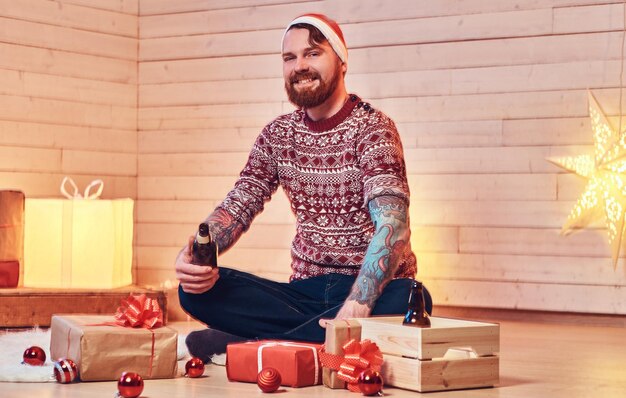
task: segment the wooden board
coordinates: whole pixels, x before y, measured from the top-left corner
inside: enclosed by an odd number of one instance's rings
[[[540,310],[545,311],[596,314],[617,315],[626,313],[626,291],[621,285],[594,284],[585,283],[571,284],[548,283],[544,282],[536,283],[517,281],[477,280],[445,278],[447,279],[423,279],[424,285],[428,287],[434,302],[438,305],[447,305],[462,306],[474,308],[505,308],[535,311]],[[605,272],[613,272],[611,260],[608,256],[605,263]]]
[[[50,74],[56,76],[66,76],[122,83],[137,84],[137,69],[135,60],[125,60],[93,55],[76,53],[68,51],[41,48],[5,43],[0,43],[0,67],[15,70]]]
[[[385,1],[371,1],[359,2],[358,7],[354,7],[352,2],[347,1],[333,2],[312,2],[308,0],[240,0],[218,1],[196,0],[179,0],[174,2],[170,0],[141,0],[141,6],[140,15],[170,14],[200,11],[230,9],[228,8],[260,7],[277,4],[302,2],[323,4],[310,4],[320,8],[330,15],[336,15],[340,24],[347,22],[357,22],[371,20],[373,15],[377,19],[420,18],[444,15],[470,14],[500,11],[573,6],[577,5],[601,4],[607,0],[527,0],[512,2],[486,2],[482,0],[441,0],[419,3],[412,0],[395,0],[392,7]],[[82,4],[87,4],[95,0],[72,0],[67,2]],[[245,15],[249,10],[245,9],[241,13]],[[115,2],[111,4],[107,6],[112,7]]]
[[[136,60],[137,54],[137,39],[133,37],[126,37],[97,32],[73,29],[68,27],[51,25],[8,18],[0,17],[0,23],[3,28],[0,32],[0,40],[9,43],[82,53],[109,57],[119,59]]]
[[[415,358],[422,360],[426,359],[443,358],[447,351],[452,348],[465,347],[471,347],[478,356],[489,356],[499,352],[499,324],[463,320],[449,318],[431,317],[431,328],[421,328],[407,327],[402,325],[403,316],[393,316],[391,317],[375,317],[358,319],[362,326],[361,339],[369,339],[376,343],[384,354],[402,357]]]
[[[63,289],[38,289],[28,288],[0,289],[0,327],[29,327],[36,326],[45,327],[50,325],[51,316],[58,313],[69,314],[113,314],[121,304],[121,300],[126,298],[131,294],[145,294],[149,297],[157,300],[164,314],[164,321],[167,322],[167,299],[164,291],[147,289],[136,286],[129,286],[120,288],[107,290]]]
[[[137,126],[137,111],[135,107],[112,105],[93,104],[82,102],[73,102],[58,100],[5,95],[0,95],[0,119],[5,120],[23,122],[33,122],[47,124],[66,124],[75,126],[109,128],[124,130],[135,130]]]
[[[179,0],[175,1],[167,0],[141,0],[140,16],[159,14],[170,14],[199,11],[212,10],[218,10],[232,8],[237,8],[253,6],[258,7],[269,5],[286,3],[307,2],[310,0],[239,0],[219,1],[193,0]]]
[[[499,382],[499,357],[491,356],[467,359],[422,361],[413,359],[391,356],[386,356],[381,372],[387,385],[410,390],[422,392],[463,389],[494,386]]]
[[[498,382],[499,372],[500,328],[499,324],[449,318],[431,317],[431,327],[427,328],[406,327],[402,325],[403,318],[398,316],[374,317],[357,319],[361,325],[361,339],[368,339],[377,344],[384,356],[384,362],[381,372],[387,385],[422,392],[472,388],[492,386]]]
[[[72,28],[79,30],[92,31],[130,37],[137,37],[138,23],[136,15],[126,14],[75,5],[65,1],[63,3],[38,0],[22,0],[18,1],[1,1],[0,10],[3,17]]]
[[[104,152],[111,152],[137,154],[137,135],[135,131],[114,129],[96,128],[85,126],[55,125],[36,123],[9,121],[1,120],[0,125],[0,145],[15,146],[20,146],[24,148],[55,148],[85,150],[98,150]]]
[[[90,80],[21,71],[6,69],[0,69],[0,94],[51,99],[69,101],[79,101],[87,103],[135,107],[137,102],[136,86],[124,83],[117,83],[94,80]]]
[[[23,191],[27,197],[62,197],[59,188],[63,179],[67,174],[59,172],[17,172],[13,171],[9,172],[0,171],[0,187],[3,189],[14,189]],[[77,186],[82,187],[86,186],[95,179],[102,179],[105,183],[105,188],[101,197],[103,199],[108,199],[129,197],[135,199],[137,198],[137,189],[136,178],[131,176],[104,176],[101,174],[82,174],[72,176]]]
[[[133,15],[138,15],[139,9],[139,0],[121,0],[113,1],[91,0],[64,0],[65,3],[70,3],[94,8],[99,9],[109,10]]]

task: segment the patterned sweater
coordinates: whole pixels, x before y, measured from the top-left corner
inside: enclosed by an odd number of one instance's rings
[[[351,95],[342,109],[334,116],[319,122],[311,121],[302,109],[279,117],[264,128],[255,143],[238,181],[218,208],[228,212],[247,230],[255,216],[263,210],[264,205],[280,184],[289,200],[297,221],[296,235],[291,245],[292,267],[291,281],[329,273],[357,275],[375,230],[369,214],[368,203],[373,198],[384,195],[395,195],[409,203],[409,191],[401,142],[393,121],[381,112],[364,103],[355,95]],[[401,258],[395,277],[413,277],[417,270],[416,259],[409,245]]]

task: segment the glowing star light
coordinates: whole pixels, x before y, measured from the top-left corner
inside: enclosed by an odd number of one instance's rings
[[[612,252],[613,266],[616,267],[624,229],[624,221],[626,206],[626,135],[620,135],[610,124],[594,97],[589,92],[589,112],[593,134],[595,151],[594,155],[580,155],[572,157],[554,158],[548,159],[553,163],[588,179],[584,192],[575,205],[562,229],[562,233],[569,234],[574,230],[586,227],[589,223],[605,214],[608,233],[608,239]]]

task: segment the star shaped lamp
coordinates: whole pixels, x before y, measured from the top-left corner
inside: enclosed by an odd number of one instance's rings
[[[612,127],[593,95],[589,92],[589,115],[591,120],[594,142],[594,154],[569,157],[553,158],[547,159],[553,163],[587,179],[585,190],[577,201],[562,229],[562,234],[566,235],[574,231],[585,227],[592,221],[605,215],[609,242],[612,253],[613,266],[616,267],[621,245],[626,209],[626,135],[620,133]]]

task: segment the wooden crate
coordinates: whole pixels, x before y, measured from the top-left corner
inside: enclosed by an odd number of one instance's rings
[[[431,328],[415,328],[402,325],[403,317],[376,317],[359,319],[362,328],[361,339],[369,339],[376,343],[384,355],[382,374],[386,385],[422,392],[487,387],[497,385],[499,378],[499,324],[445,318],[431,317]]]
[[[157,300],[163,312],[165,322],[167,322],[167,297],[164,291],[148,289],[136,286],[127,286],[119,288],[102,290],[74,289],[28,288],[0,289],[0,327],[29,327],[36,326],[45,327],[50,326],[51,316],[58,313],[69,314],[109,314],[113,315],[121,303],[121,299],[126,299],[131,294],[145,294],[149,297]]]

